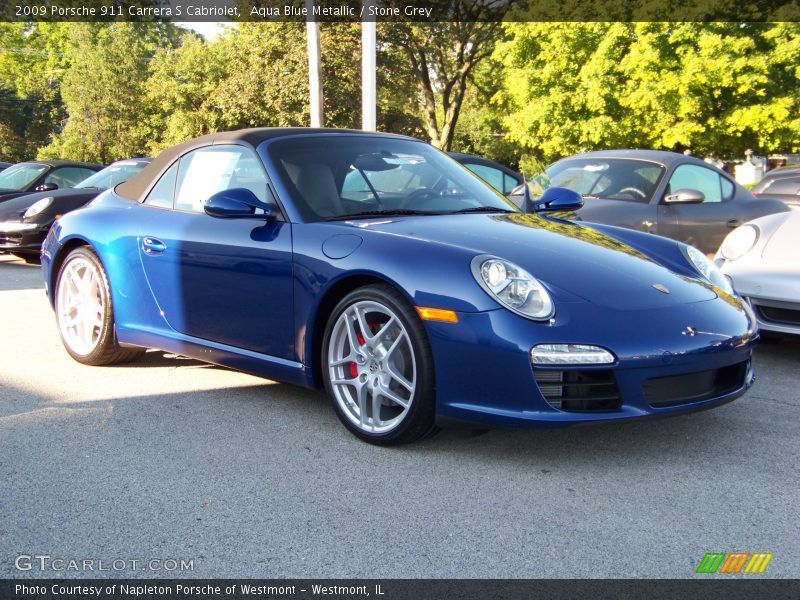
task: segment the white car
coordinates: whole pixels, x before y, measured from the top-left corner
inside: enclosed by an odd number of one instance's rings
[[[753,220],[737,228],[726,237],[715,257],[715,263],[732,282],[734,289],[749,302],[757,316],[759,327],[765,331],[800,335],[800,212],[794,211],[790,213],[777,213]]]

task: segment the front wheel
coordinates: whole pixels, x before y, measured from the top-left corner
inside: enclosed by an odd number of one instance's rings
[[[374,285],[355,290],[342,299],[333,311],[325,331],[322,354],[324,384],[337,415],[346,427],[358,437],[368,442],[381,445],[409,443],[436,431],[434,376],[432,354],[422,322],[404,297],[390,286]]]
[[[94,251],[84,246],[71,251],[60,268],[56,286],[55,309],[60,336],[67,351],[76,361],[89,365],[104,365],[130,361],[142,355],[143,350],[120,348],[116,338],[110,290],[104,267]]]

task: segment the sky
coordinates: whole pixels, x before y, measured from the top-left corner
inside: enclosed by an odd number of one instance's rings
[[[224,25],[231,23],[217,22],[176,22],[176,24],[194,30],[205,38],[211,40],[217,37],[222,32]]]

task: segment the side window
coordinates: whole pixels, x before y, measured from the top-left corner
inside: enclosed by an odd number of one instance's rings
[[[173,196],[177,171],[178,167],[177,161],[164,173],[154,188],[150,192],[144,202],[147,205],[165,208],[172,208],[173,204]]]
[[[203,212],[206,200],[215,193],[226,189],[239,188],[249,189],[261,202],[271,202],[267,192],[267,180],[257,156],[248,148],[232,145],[222,145],[198,149],[184,156],[180,161],[175,192],[175,209],[196,212]]]
[[[467,163],[463,165],[479,177],[498,191],[503,192],[503,172],[497,169],[484,165]]]
[[[60,188],[74,187],[78,183],[96,173],[90,169],[75,167],[62,167],[52,170],[46,177],[43,183],[46,184],[51,183],[56,185]]]
[[[518,184],[516,179],[506,174],[505,173],[503,179],[504,183],[503,188],[503,193],[507,195],[515,188]]]
[[[673,193],[681,189],[691,189],[699,191],[703,193],[705,197],[704,203],[718,203],[722,201],[723,197],[721,187],[723,181],[729,185],[731,194],[733,190],[733,186],[729,181],[723,179],[715,172],[709,169],[696,165],[688,165],[684,164],[677,167],[670,179],[668,189],[668,193]]]
[[[731,199],[734,195],[735,187],[733,183],[726,179],[721,177],[720,180],[721,181],[722,199],[723,201],[727,201]]]

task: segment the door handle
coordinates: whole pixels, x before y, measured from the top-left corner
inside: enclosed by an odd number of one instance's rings
[[[142,241],[142,250],[147,254],[152,255],[156,255],[163,254],[166,250],[166,245],[162,241],[152,237],[144,237]]]
[[[743,223],[740,219],[732,219],[726,222],[727,226],[727,227],[732,229],[738,227]]]

